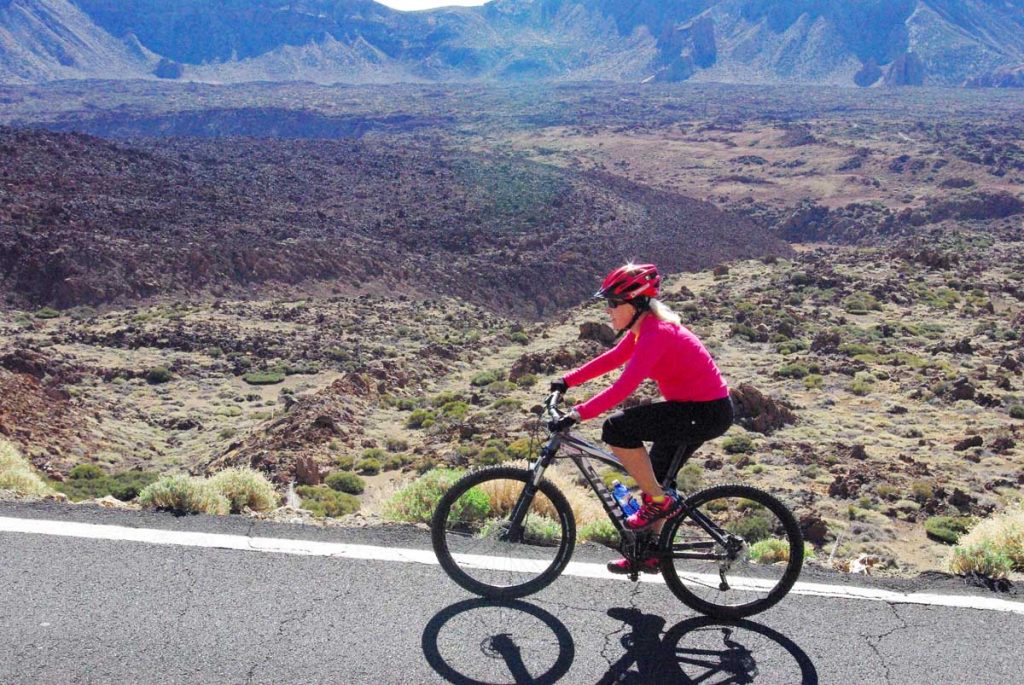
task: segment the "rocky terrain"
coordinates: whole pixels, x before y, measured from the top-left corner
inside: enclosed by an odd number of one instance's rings
[[[729,380],[742,415],[727,436],[701,448],[690,476],[706,483],[741,480],[774,490],[793,506],[818,557],[842,564],[870,552],[893,574],[941,568],[949,547],[928,537],[924,524],[937,516],[978,517],[1002,510],[1021,495],[1024,406],[1024,178],[1016,96],[997,92],[981,106],[953,90],[899,97],[900,112],[880,99],[741,88],[619,87],[543,91],[470,89],[445,95],[432,88],[281,90],[259,125],[276,125],[297,114],[375,123],[346,138],[156,137],[155,127],[118,139],[25,128],[29,120],[56,127],[140,124],[158,112],[186,113],[199,123],[212,108],[248,127],[262,91],[123,88],[103,111],[93,95],[67,85],[3,90],[8,127],[0,131],[0,350],[0,430],[54,483],[80,464],[97,464],[106,472],[214,473],[228,466],[252,466],[267,474],[283,492],[292,483],[317,483],[334,471],[360,471],[368,480],[358,523],[376,522],[393,488],[435,465],[478,465],[527,457],[541,435],[533,412],[550,379],[602,351],[612,340],[599,307],[582,304],[608,266],[630,257],[655,260],[668,274],[666,300],[708,344]],[[601,388],[595,382],[574,392],[579,399]],[[635,402],[655,397],[647,386]]]
[[[181,80],[227,83],[259,81],[336,83],[582,81],[593,80],[746,83],[797,83],[856,87],[941,85],[1016,86],[1020,79],[1003,77],[1024,64],[1024,7],[1019,0],[871,0],[852,3],[841,0],[687,0],[682,2],[595,0],[493,0],[482,6],[402,13],[368,0],[312,0],[283,6],[263,0],[240,3],[176,0],[157,5],[141,0],[11,0],[0,4],[0,31],[5,49],[0,54],[0,81],[26,83],[78,78]]]
[[[163,293],[214,292],[268,285],[309,285],[330,280],[332,289],[349,294],[403,290],[427,296],[450,294],[504,311],[536,316],[584,298],[591,287],[584,281],[596,265],[611,265],[642,249],[655,249],[669,269],[692,269],[735,257],[786,253],[787,247],[751,222],[726,213],[705,202],[635,184],[615,176],[558,170],[503,154],[470,154],[435,144],[377,144],[346,141],[293,143],[264,140],[152,141],[132,147],[83,136],[0,129],[0,274],[0,289],[12,304],[70,306],[130,300]]]

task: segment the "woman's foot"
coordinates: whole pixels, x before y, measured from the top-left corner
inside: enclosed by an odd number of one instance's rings
[[[660,561],[655,551],[649,556],[641,560],[638,564],[636,570],[644,573],[655,574],[660,573]],[[614,574],[625,575],[631,573],[633,569],[633,565],[625,558],[620,559],[608,562],[607,567],[608,571]]]
[[[639,530],[648,527],[657,521],[662,519],[669,520],[681,512],[681,502],[678,494],[673,491],[660,497],[650,497],[644,494],[643,498],[643,504],[639,510],[625,519],[624,525],[631,530]]]

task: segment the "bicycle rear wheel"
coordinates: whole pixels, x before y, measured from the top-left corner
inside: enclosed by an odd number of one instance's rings
[[[691,608],[717,618],[741,618],[761,612],[777,603],[792,587],[800,573],[803,559],[803,541],[797,522],[790,511],[775,497],[759,489],[741,485],[720,485],[695,493],[684,502],[684,509],[687,513],[665,526],[661,539],[662,550],[671,550],[662,558],[661,570],[670,589]],[[706,527],[720,533],[717,541]]]
[[[575,523],[571,507],[560,491],[549,481],[541,481],[519,527],[513,531],[511,513],[534,475],[531,470],[498,466],[470,473],[456,482],[441,499],[432,517],[431,526],[433,548],[443,569],[458,584],[471,592],[488,598],[509,599],[532,594],[547,586],[562,572],[572,553],[575,542]]]

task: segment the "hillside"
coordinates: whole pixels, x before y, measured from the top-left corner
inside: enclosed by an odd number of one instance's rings
[[[428,296],[450,294],[499,311],[533,317],[553,313],[588,296],[592,272],[649,250],[672,270],[696,269],[734,258],[787,253],[789,248],[749,221],[700,201],[598,172],[573,172],[507,155],[470,153],[428,143],[232,139],[152,141],[136,145],[118,144],[84,135],[0,129],[0,177],[0,289],[11,303],[65,307],[130,300],[167,293],[225,293],[267,286],[316,288],[321,280],[345,294],[398,290]]]
[[[458,81],[501,83],[554,80],[677,81],[690,80],[756,84],[785,83],[844,85],[1013,85],[1017,82],[994,76],[1024,65],[1024,4],[1019,0],[873,0],[851,3],[844,0],[688,0],[670,3],[649,0],[629,4],[608,0],[494,0],[480,7],[401,13],[369,0],[311,0],[285,5],[259,0],[175,0],[161,4],[137,0],[9,0],[0,11],[0,80],[14,84],[63,78],[180,79],[215,82],[292,81],[363,83]]]

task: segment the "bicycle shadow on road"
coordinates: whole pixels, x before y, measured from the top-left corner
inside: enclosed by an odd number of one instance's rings
[[[425,627],[421,642],[422,649],[430,666],[447,681],[459,685],[505,683],[545,685],[555,683],[567,673],[575,657],[575,643],[567,628],[552,614],[534,605],[520,601],[501,601],[478,598],[456,603],[435,615]]]
[[[808,685],[818,685],[818,675],[813,663],[806,653],[790,639],[772,629],[750,620],[722,621],[707,617],[686,619],[664,632],[665,620],[658,615],[646,614],[635,608],[612,608],[607,615],[624,622],[624,632],[620,641],[626,652],[599,681],[599,685],[629,685],[666,684],[691,685],[777,683],[781,682]]]

